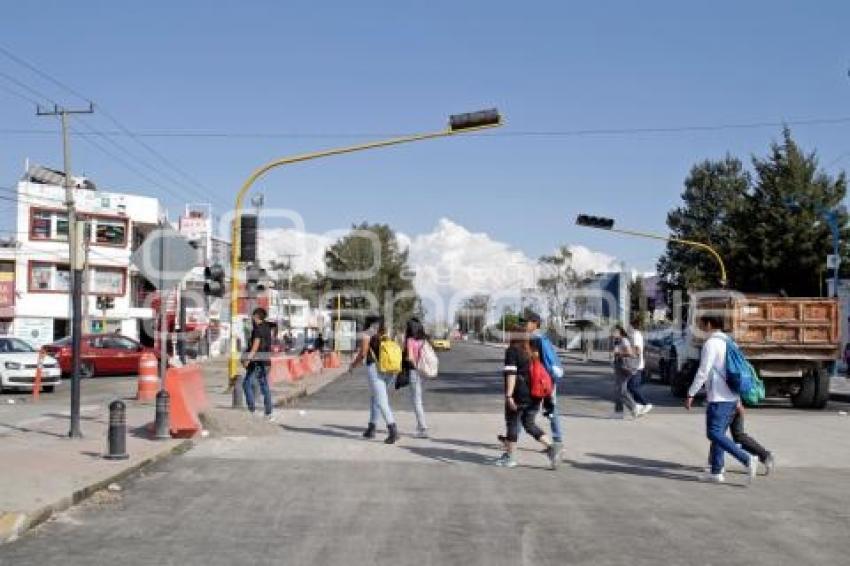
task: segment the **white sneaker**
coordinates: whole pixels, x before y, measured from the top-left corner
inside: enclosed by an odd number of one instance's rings
[[[710,475],[712,469],[710,465],[707,466],[703,468],[703,473],[709,475]],[[725,467],[722,467],[720,472],[720,476],[721,475],[725,474]]]
[[[654,406],[650,403],[651,404],[644,405],[642,410],[641,415],[642,416],[647,414],[653,410]]]
[[[757,476],[758,471],[758,467],[759,461],[757,457],[751,454],[749,462],[747,466],[748,478],[748,483],[753,483]]]
[[[266,420],[271,423],[272,423],[276,422],[277,418],[277,416],[273,413],[266,416]]]
[[[725,478],[723,473],[718,474],[714,474],[710,473],[704,473],[699,476],[699,481],[707,483],[725,483]]]
[[[767,457],[764,463],[765,473],[766,476],[772,474],[775,469],[775,460],[772,453],[767,456]]]

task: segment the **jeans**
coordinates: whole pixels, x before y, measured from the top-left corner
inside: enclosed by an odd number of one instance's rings
[[[409,385],[410,399],[413,406],[417,421],[418,427],[418,431],[423,432],[427,430],[427,427],[423,405],[423,387],[422,378],[415,369],[410,369],[410,381]]]
[[[615,377],[615,389],[614,393],[615,401],[615,412],[619,413],[623,412],[624,404],[634,414],[636,410],[636,403],[631,394],[628,388],[630,374],[625,371],[615,369],[614,373]]]
[[[254,363],[246,373],[243,383],[243,389],[246,402],[251,413],[255,412],[255,405],[253,381],[256,378],[259,384],[264,400],[265,415],[271,415],[273,410],[272,400],[267,379],[267,369],[265,365]]]
[[[643,370],[637,370],[632,374],[627,383],[628,390],[635,402],[642,405],[646,405],[650,404],[642,394],[640,389],[643,381]]]
[[[731,423],[731,434],[735,443],[740,444],[745,451],[757,456],[762,463],[770,456],[770,452],[761,445],[754,439],[745,433],[744,422],[744,417],[742,413],[736,411],[735,415]]]
[[[558,384],[555,383],[552,395],[543,402],[544,410],[549,419],[553,442],[562,442],[562,429],[561,416],[559,412],[557,400],[557,390]]]
[[[742,465],[747,466],[753,456],[742,449],[726,434],[734,418],[737,406],[737,402],[713,402],[708,404],[706,412],[706,419],[707,437],[711,443],[710,450],[711,474],[719,474],[724,467],[724,452],[727,452],[738,460]]]
[[[546,434],[534,422],[538,411],[540,407],[540,401],[525,405],[518,405],[516,411],[511,410],[506,403],[505,409],[506,431],[506,437],[509,442],[517,443],[518,439],[520,424],[537,441]]]
[[[376,424],[379,414],[383,418],[387,425],[395,424],[394,416],[389,404],[388,385],[392,378],[379,372],[376,364],[371,364],[366,366],[371,397],[370,402],[370,412],[369,423]]]

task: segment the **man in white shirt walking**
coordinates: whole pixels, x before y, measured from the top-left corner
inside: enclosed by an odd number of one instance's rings
[[[638,416],[642,416],[648,413],[653,409],[653,405],[645,398],[641,390],[645,368],[644,349],[644,339],[642,331],[642,318],[638,315],[631,320],[632,332],[632,337],[631,342],[633,355],[637,358],[637,370],[633,372],[628,381],[627,387],[633,398],[640,406]]]
[[[722,331],[723,319],[717,316],[703,316],[700,321],[702,329],[708,336],[702,348],[700,363],[697,373],[689,390],[685,406],[690,411],[694,397],[705,385],[707,393],[706,425],[708,438],[711,443],[710,452],[710,473],[701,478],[705,481],[719,483],[724,482],[724,452],[728,452],[742,464],[747,467],[750,483],[756,476],[758,459],[740,448],[727,434],[740,400],[739,395],[730,390],[726,382],[726,361],[727,337]]]

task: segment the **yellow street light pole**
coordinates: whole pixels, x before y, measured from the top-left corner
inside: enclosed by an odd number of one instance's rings
[[[417,134],[297,155],[274,160],[256,169],[243,184],[236,196],[231,242],[231,305],[230,322],[231,330],[229,372],[230,385],[234,384],[238,371],[238,361],[239,355],[236,343],[236,323],[238,311],[241,214],[244,198],[254,183],[267,172],[277,167],[315,159],[431,139],[444,137],[502,126],[501,117],[496,109],[451,116],[449,126],[444,130],[429,133]]]
[[[717,262],[719,267],[721,276],[720,281],[720,287],[726,287],[728,281],[727,274],[724,262],[719,253],[711,246],[702,242],[631,230],[613,228],[613,220],[609,218],[597,217],[585,215],[579,215],[576,222],[580,226],[602,229],[611,232],[627,235],[657,240],[677,243],[694,247],[701,249],[710,253]]]

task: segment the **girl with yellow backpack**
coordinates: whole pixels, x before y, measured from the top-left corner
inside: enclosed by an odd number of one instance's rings
[[[365,362],[370,392],[370,415],[368,424],[363,436],[367,438],[374,438],[379,414],[387,425],[388,433],[385,444],[394,444],[399,438],[397,427],[389,402],[388,387],[396,375],[401,372],[401,363],[402,357],[401,348],[387,334],[383,317],[375,315],[366,316],[365,329],[361,336],[357,354],[350,366],[350,371]]]

